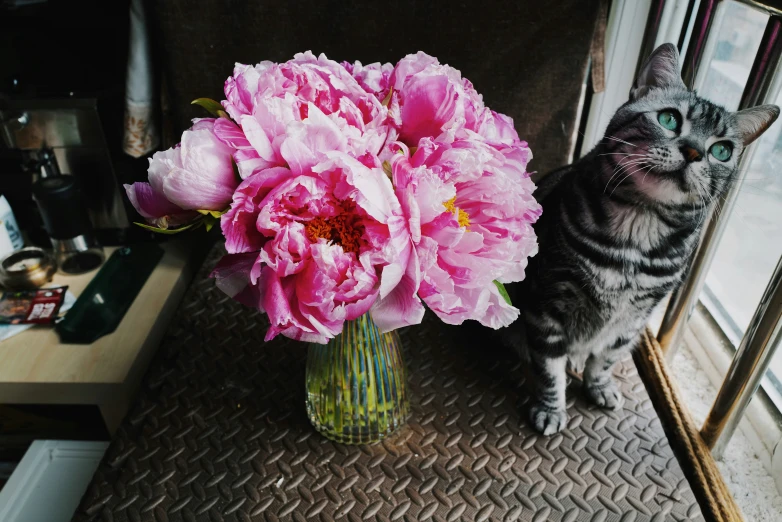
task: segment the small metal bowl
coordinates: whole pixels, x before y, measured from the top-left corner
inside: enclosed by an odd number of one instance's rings
[[[45,250],[35,247],[27,247],[9,254],[0,260],[0,282],[7,290],[22,290],[39,288],[52,280],[57,268],[55,260]]]

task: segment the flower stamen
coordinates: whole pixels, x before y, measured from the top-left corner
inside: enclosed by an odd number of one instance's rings
[[[456,196],[444,202],[443,205],[446,209],[449,212],[456,215],[459,226],[465,228],[469,230],[470,221],[469,218],[469,214],[465,211],[455,206]]]
[[[314,242],[321,238],[340,245],[345,253],[352,252],[358,256],[361,248],[365,243],[363,238],[365,230],[361,217],[356,213],[355,204],[351,201],[342,201],[336,208],[339,213],[334,216],[326,217],[316,217],[306,223],[305,228],[308,238]]]

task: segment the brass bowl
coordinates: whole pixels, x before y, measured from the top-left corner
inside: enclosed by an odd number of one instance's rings
[[[37,247],[27,247],[9,254],[0,260],[0,282],[7,290],[23,290],[39,288],[52,280],[57,268],[55,260],[45,251]]]

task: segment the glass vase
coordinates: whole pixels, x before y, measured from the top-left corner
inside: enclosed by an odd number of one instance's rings
[[[342,332],[327,344],[309,344],[306,368],[306,405],[309,418],[314,427],[327,438],[343,444],[363,444],[379,441],[391,434],[405,422],[408,416],[409,406],[407,391],[406,370],[403,362],[400,337],[396,332],[381,334],[368,313],[354,320],[346,322]]]

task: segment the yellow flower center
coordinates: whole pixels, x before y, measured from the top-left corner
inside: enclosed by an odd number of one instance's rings
[[[449,212],[456,215],[458,222],[459,226],[469,229],[470,222],[468,213],[460,208],[456,207],[455,204],[456,196],[449,200],[444,202],[443,205],[446,209]]]
[[[358,256],[360,249],[364,242],[363,237],[365,230],[361,217],[355,212],[355,204],[350,201],[344,201],[336,208],[342,212],[334,216],[328,217],[315,217],[304,226],[309,239],[314,242],[321,238],[340,245],[344,252],[353,252]]]

